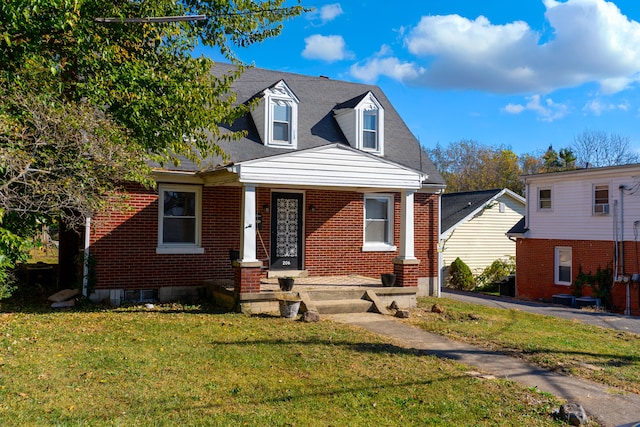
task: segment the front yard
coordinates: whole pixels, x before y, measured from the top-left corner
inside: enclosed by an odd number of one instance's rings
[[[327,321],[310,324],[274,317],[219,313],[202,306],[165,305],[149,309],[139,307],[51,312],[25,311],[0,313],[0,426],[88,425],[97,426],[206,426],[304,426],[411,425],[544,426],[561,425],[549,413],[560,405],[554,398],[504,380],[484,379],[468,374],[469,367],[400,348],[374,335]]]

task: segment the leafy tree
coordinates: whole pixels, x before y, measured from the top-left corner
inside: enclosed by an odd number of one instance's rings
[[[427,151],[443,176],[447,184],[447,191],[454,192],[481,190],[497,188],[508,188],[518,193],[523,192],[523,186],[519,178],[521,171],[517,155],[510,148],[486,146],[473,140],[462,140],[456,143],[452,143],[445,149],[438,144],[435,149]]]
[[[576,169],[576,157],[570,148],[563,148],[558,152],[550,145],[548,149],[542,156],[542,163],[543,165],[542,170],[545,172],[553,172]]]
[[[640,163],[640,155],[633,151],[629,137],[619,135],[614,133],[608,134],[606,132],[594,130],[585,130],[574,138],[573,147],[577,156],[580,167],[598,167],[611,166],[635,163]]]
[[[147,0],[18,0],[0,2],[0,174],[0,208],[5,212],[0,231],[23,237],[27,228],[20,223],[32,223],[35,217],[60,216],[66,223],[82,220],[85,214],[100,207],[104,196],[125,180],[151,185],[147,160],[163,163],[215,155],[224,156],[216,141],[239,138],[240,134],[219,132],[217,124],[231,122],[246,111],[247,106],[235,106],[230,86],[244,69],[233,52],[235,48],[248,46],[279,34],[284,20],[297,16],[305,10],[300,6],[284,7],[285,0]],[[218,77],[211,75],[212,60],[191,55],[197,44],[217,47],[226,58],[239,66],[237,71]],[[148,17],[190,16],[205,15],[205,20],[140,19]],[[0,255],[9,256],[7,247],[0,241]]]

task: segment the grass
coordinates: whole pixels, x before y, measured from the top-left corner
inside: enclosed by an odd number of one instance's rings
[[[547,369],[556,370],[618,388],[640,395],[640,335],[583,324],[579,322],[534,314],[516,310],[507,310],[459,302],[444,298],[438,299],[426,298],[420,300],[417,308],[409,322],[428,331],[493,350],[500,350],[525,359]],[[445,314],[431,313],[431,308],[436,302],[445,308]]]
[[[358,329],[326,321],[310,324],[275,317],[217,313],[202,306],[163,305],[150,310],[140,307],[52,312],[47,310],[25,310],[0,313],[0,425],[5,426],[151,426],[221,426],[236,425],[261,426],[458,425],[463,426],[562,425],[549,414],[560,405],[552,396],[525,388],[506,380],[480,378],[469,374],[465,366],[392,345],[389,341]]]

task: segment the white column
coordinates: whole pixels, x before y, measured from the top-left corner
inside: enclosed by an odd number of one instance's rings
[[[401,192],[401,222],[400,227],[401,233],[400,237],[399,260],[415,260],[414,247],[414,197],[415,191],[411,190],[405,190]]]
[[[244,185],[243,190],[242,208],[243,214],[241,236],[240,259],[241,262],[256,262],[256,188],[252,185]]]

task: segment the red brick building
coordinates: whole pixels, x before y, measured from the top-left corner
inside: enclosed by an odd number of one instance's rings
[[[129,186],[124,203],[114,201],[112,210],[92,214],[87,250],[91,259],[90,286],[92,299],[113,301],[150,299],[169,300],[197,292],[206,281],[232,282],[236,295],[260,292],[260,278],[269,275],[296,275],[302,272],[310,276],[355,274],[376,277],[385,272],[395,272],[400,285],[417,287],[423,295],[437,288],[438,274],[439,197],[444,187],[443,179],[379,87],[250,68],[234,84],[238,102],[256,102],[252,112],[229,126],[230,130],[246,130],[246,136],[237,142],[219,141],[229,160],[207,158],[198,166],[185,160],[179,167],[155,168],[157,191]],[[227,70],[219,67],[212,72],[220,74]]]
[[[517,239],[516,248],[517,265],[516,284],[516,294],[519,298],[553,300],[554,295],[571,295],[575,297],[596,297],[601,299],[601,303],[614,311],[634,315],[640,315],[640,267],[638,239],[640,228],[640,165],[627,165],[613,167],[585,169],[581,170],[525,176],[527,197],[526,218],[508,234]]]

